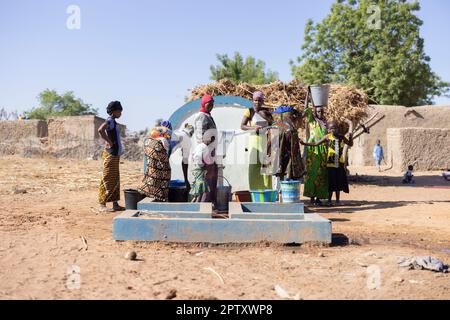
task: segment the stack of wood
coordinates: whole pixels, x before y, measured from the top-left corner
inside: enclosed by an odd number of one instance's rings
[[[294,107],[300,111],[304,110],[307,93],[307,87],[296,80],[286,83],[279,81],[270,84],[258,85],[243,83],[237,85],[228,80],[220,80],[220,81],[204,85],[198,86],[191,91],[190,101],[196,100],[207,94],[214,96],[239,96],[251,100],[254,92],[259,91],[263,92],[265,96],[265,105],[269,107],[275,108],[282,105]],[[327,112],[328,119],[334,119],[338,122],[340,126],[345,126],[345,118],[357,124],[367,117],[368,101],[368,97],[366,93],[361,90],[353,87],[335,84],[331,84],[330,91],[329,102]]]

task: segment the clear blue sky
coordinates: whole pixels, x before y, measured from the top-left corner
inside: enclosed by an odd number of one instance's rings
[[[151,126],[156,118],[170,116],[183,102],[189,88],[209,81],[209,66],[216,63],[216,53],[232,53],[236,51],[264,60],[269,68],[278,72],[282,81],[292,80],[288,61],[297,57],[300,53],[305,23],[308,17],[318,21],[325,16],[334,0],[282,0],[272,1],[238,0],[219,1],[207,0],[175,1],[113,0],[0,0],[0,107],[21,112],[37,105],[37,94],[47,88],[59,91],[73,90],[78,97],[98,108],[102,117],[106,115],[105,108],[108,102],[116,99],[121,101],[125,109],[121,121],[131,129],[136,130]],[[433,70],[445,80],[450,81],[450,38],[450,0],[421,0],[422,10],[419,15],[424,21],[422,32]],[[66,29],[67,7],[73,3],[81,8],[81,30],[70,30]],[[442,98],[435,102],[450,104],[450,99]]]

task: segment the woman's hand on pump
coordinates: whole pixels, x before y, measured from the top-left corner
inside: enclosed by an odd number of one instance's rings
[[[260,132],[263,128],[264,127],[258,125],[253,127],[258,135]]]

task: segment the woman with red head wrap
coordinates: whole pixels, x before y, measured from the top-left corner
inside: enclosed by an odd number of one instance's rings
[[[195,136],[197,144],[208,143],[208,148],[210,153],[211,163],[206,164],[206,177],[210,190],[210,192],[204,201],[216,203],[217,189],[218,168],[215,162],[215,149],[217,141],[217,128],[214,120],[211,114],[214,106],[214,100],[212,96],[208,95],[204,95],[201,100],[201,108],[195,120]]]

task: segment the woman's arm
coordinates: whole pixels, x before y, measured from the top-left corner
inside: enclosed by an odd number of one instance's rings
[[[319,141],[315,143],[309,143],[305,142],[300,139],[300,142],[302,145],[309,146],[313,147],[318,146],[324,143],[329,139],[326,136]]]
[[[113,146],[113,145],[112,141],[111,141],[106,133],[106,130],[108,126],[108,124],[109,123],[105,122],[99,127],[98,132],[102,139],[107,143],[107,147],[110,148],[114,147]]]
[[[348,139],[344,136],[342,138],[344,143],[351,147],[353,146],[353,135],[351,132]]]
[[[254,128],[250,126],[248,126],[249,121],[250,123],[250,119],[246,116],[244,116],[241,123],[241,130],[248,131],[248,130],[252,130]]]
[[[241,130],[247,131],[252,130],[256,130],[257,133],[259,133],[259,130],[263,128],[260,126],[249,126],[248,124],[251,120],[249,117],[245,116],[244,116],[242,121],[241,124]]]

